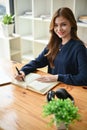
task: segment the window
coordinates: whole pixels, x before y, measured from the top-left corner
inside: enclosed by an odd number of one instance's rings
[[[13,16],[14,12],[14,0],[0,0],[0,37],[2,33],[1,21],[4,14],[5,16],[6,12],[8,14],[12,14]]]
[[[6,14],[6,0],[0,0],[0,22],[4,14]]]
[[[0,0],[0,22],[4,14],[5,15],[6,13],[10,14],[14,14],[14,1],[12,0]]]

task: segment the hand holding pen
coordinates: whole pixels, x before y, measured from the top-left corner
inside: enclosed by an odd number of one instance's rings
[[[22,74],[17,67],[16,68],[18,75],[22,75]],[[24,81],[24,77],[23,76],[21,77],[22,81]],[[17,76],[16,79],[18,79]]]

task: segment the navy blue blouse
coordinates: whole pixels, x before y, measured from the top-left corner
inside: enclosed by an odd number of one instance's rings
[[[67,84],[73,85],[77,85],[86,86],[87,84],[87,55],[86,48],[81,41],[73,40],[72,39],[64,45],[62,46],[60,50],[56,56],[55,60],[54,61],[54,66],[56,67],[52,68],[50,67],[49,62],[50,61],[48,61],[46,56],[44,56],[47,52],[48,51],[46,47],[39,56],[34,60],[33,60],[24,66],[23,66],[21,70],[26,74],[24,75],[26,75],[31,72],[35,71],[37,68],[41,68],[47,66],[48,66],[48,73],[55,75],[58,74],[58,81],[60,81]]]

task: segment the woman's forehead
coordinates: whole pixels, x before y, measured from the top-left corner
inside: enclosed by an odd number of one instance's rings
[[[55,19],[55,23],[62,22],[69,22],[69,20],[62,16],[57,17]]]

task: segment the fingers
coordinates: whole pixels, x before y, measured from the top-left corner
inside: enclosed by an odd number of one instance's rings
[[[15,74],[15,79],[20,81],[24,81],[25,76],[24,72],[19,72],[22,74],[18,75],[20,74]]]
[[[46,80],[47,80],[45,76],[42,76],[36,79],[37,80],[42,82],[46,82]]]
[[[38,81],[45,82],[53,82],[57,81],[57,79],[55,75],[44,75],[46,76],[42,76],[37,79]]]
[[[37,81],[46,82],[50,82],[50,79],[48,77],[42,76],[36,80],[39,80]]]

